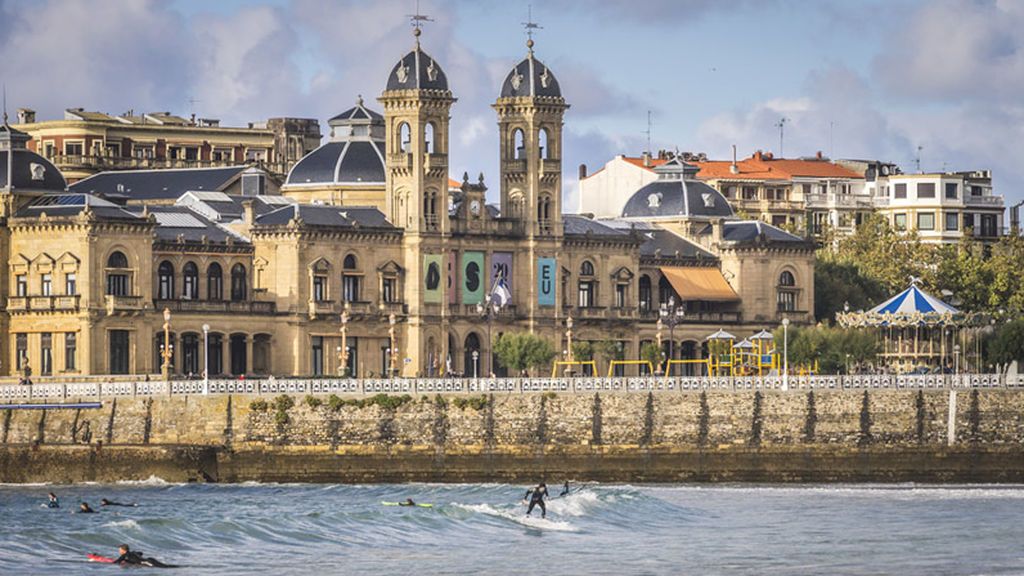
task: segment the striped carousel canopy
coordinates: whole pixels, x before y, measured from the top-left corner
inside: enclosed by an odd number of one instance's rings
[[[887,300],[869,311],[870,314],[904,315],[909,314],[958,314],[959,310],[926,293],[918,288],[916,284],[912,284],[909,288]]]

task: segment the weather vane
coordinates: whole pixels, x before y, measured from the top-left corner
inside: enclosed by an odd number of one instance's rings
[[[420,13],[419,0],[416,1],[416,10],[415,14],[407,15],[414,29],[414,34],[418,45],[418,38],[421,33],[421,28],[424,22],[430,22],[434,21],[432,18]]]
[[[522,23],[527,34],[528,38],[527,47],[532,51],[534,43],[532,39],[533,31],[537,29],[542,29],[542,27],[532,19],[532,4],[528,6],[528,21]]]

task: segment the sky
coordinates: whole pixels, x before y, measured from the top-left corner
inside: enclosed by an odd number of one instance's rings
[[[649,111],[651,148],[708,153],[711,158],[728,159],[734,144],[742,157],[760,149],[780,154],[779,121],[785,117],[782,152],[787,158],[822,153],[834,158],[869,158],[895,162],[912,172],[919,156],[923,171],[991,169],[996,193],[1005,195],[1009,204],[1024,200],[1024,21],[1024,0],[420,0],[419,10],[434,20],[424,25],[422,47],[444,67],[457,102],[452,110],[450,163],[453,177],[483,173],[497,197],[498,135],[493,105],[507,72],[526,55],[524,23],[530,12],[537,23],[535,54],[557,77],[570,108],[565,117],[563,165],[565,210],[575,210],[577,165],[586,163],[591,173],[617,154],[638,155],[646,148]],[[416,12],[416,0],[0,0],[0,81],[6,85],[9,109],[34,108],[40,120],[58,118],[72,106],[118,114],[130,109],[218,118],[230,126],[282,116],[317,117],[326,136],[326,119],[352,106],[359,95],[374,105],[395,62],[414,46],[408,15]]]

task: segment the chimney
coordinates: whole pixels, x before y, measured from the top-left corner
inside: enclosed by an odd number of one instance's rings
[[[1010,211],[1010,220],[1011,234],[1015,235],[1019,234],[1020,228],[1020,218],[1019,214],[1021,205],[1024,204],[1024,202],[1020,202],[1015,205],[1011,206]]]
[[[738,174],[739,170],[737,162],[737,150],[736,145],[732,145],[733,157],[732,162],[730,166],[730,174]]]
[[[650,167],[651,163],[651,153],[648,151],[644,151],[642,155],[642,158],[644,167]]]
[[[823,154],[820,150],[816,152],[816,157],[818,160],[822,160],[823,158]]]
[[[752,158],[759,161],[762,160],[763,155],[761,150],[757,150],[753,155]]]
[[[25,108],[18,108],[17,111],[18,124],[24,124],[35,123],[36,119],[36,112],[33,110]]]
[[[587,176],[587,168],[586,164],[580,164],[578,170],[578,179],[581,180],[585,179]]]
[[[712,229],[712,242],[716,245],[721,243],[723,235],[724,219],[722,218],[716,218],[711,221]]]
[[[241,203],[243,211],[243,221],[246,227],[246,228],[250,228],[254,223],[254,209],[253,200],[246,200]]]

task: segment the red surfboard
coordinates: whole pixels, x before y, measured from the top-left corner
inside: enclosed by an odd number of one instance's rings
[[[90,562],[113,563],[116,559],[91,553],[86,555]]]

